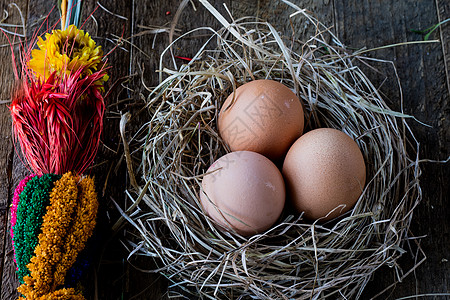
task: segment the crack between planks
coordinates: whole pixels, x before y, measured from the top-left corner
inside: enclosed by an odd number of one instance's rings
[[[335,30],[336,36],[339,40],[340,39],[343,37],[339,36],[339,26],[337,18],[337,10],[335,0],[333,0],[331,1],[332,5],[333,21],[334,27],[335,25]]]
[[[130,22],[130,35],[131,39],[130,40],[130,45],[134,45],[135,38],[134,34],[135,26],[134,27],[135,19],[135,0],[132,0],[131,5],[131,14],[129,24]],[[130,46],[129,64],[129,68],[128,75],[131,77],[133,73],[133,67],[134,51],[134,47]],[[132,97],[129,90],[127,91],[128,97]]]
[[[444,67],[445,67],[447,88],[450,96],[450,78],[448,62],[446,52],[446,41],[444,33],[444,29],[443,31],[441,25],[439,29],[440,34],[441,44],[441,48],[443,53]],[[437,11],[438,23],[445,21],[441,18],[440,7],[440,2],[442,1],[436,0],[435,1],[436,9]],[[446,12],[445,8],[446,8],[444,3],[443,11]],[[445,15],[444,18],[445,20]]]
[[[0,264],[0,274],[2,274],[2,277],[0,281],[0,295],[2,294],[3,288],[3,274],[6,263],[5,261],[7,256],[6,250],[7,244],[7,238],[9,234],[7,231],[8,227],[8,220],[9,210],[12,200],[11,198],[13,186],[12,172],[13,168],[14,156],[14,151],[15,151],[14,147],[11,147],[11,151],[8,155],[8,160],[6,173],[7,175],[7,201],[5,210],[4,214],[3,224],[2,224],[5,231],[3,238],[2,253],[2,258]]]

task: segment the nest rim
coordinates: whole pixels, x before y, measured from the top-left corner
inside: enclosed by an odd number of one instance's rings
[[[163,56],[171,52],[172,46],[197,30],[181,35],[161,54],[160,69],[167,76],[147,95],[144,112],[151,118],[129,138],[125,131],[131,115],[124,115],[121,122],[121,131],[131,184],[127,192],[131,204],[123,211],[119,208],[123,216],[137,231],[128,237],[131,254],[155,257],[159,268],[153,271],[163,273],[173,284],[171,289],[175,296],[180,291],[204,297],[285,299],[295,297],[299,299],[360,296],[365,286],[375,271],[382,265],[396,266],[396,260],[404,251],[401,246],[406,238],[413,211],[421,199],[418,143],[405,120],[411,117],[391,110],[368,78],[353,62],[358,59],[365,59],[357,52],[349,52],[329,30],[305,10],[298,10],[292,17],[303,16],[315,26],[316,35],[306,42],[299,44],[301,55],[289,48],[270,23],[257,19],[241,18],[217,31],[210,28],[211,37],[189,63],[173,69],[163,66]],[[261,79],[265,77],[280,79],[294,91],[302,102],[305,113],[305,128],[331,127],[344,131],[356,140],[368,165],[366,186],[362,195],[352,210],[338,219],[322,224],[318,222],[306,223],[300,215],[285,215],[271,228],[264,233],[245,238],[233,232],[220,230],[209,217],[205,216],[199,201],[200,180],[211,163],[228,151],[213,125],[228,94],[249,79]],[[256,58],[237,57],[240,50],[245,54],[256,52]],[[322,44],[330,51],[322,55],[315,55]],[[217,39],[217,48],[207,49],[208,43]],[[406,147],[411,148],[416,157],[409,158]],[[278,52],[271,54],[273,44],[279,47]],[[219,20],[218,12],[207,7]],[[276,238],[281,235],[285,238],[285,243]],[[323,35],[328,35],[332,42],[327,42]]]

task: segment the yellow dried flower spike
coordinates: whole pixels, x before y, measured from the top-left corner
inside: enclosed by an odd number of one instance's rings
[[[98,207],[97,195],[95,189],[94,180],[89,177],[84,177],[78,184],[78,202],[75,214],[72,221],[72,225],[70,229],[62,252],[63,256],[60,263],[57,266],[54,279],[54,286],[58,286],[64,284],[65,276],[68,270],[74,263],[79,252],[83,249],[88,238],[92,235],[96,222],[96,218]]]
[[[27,266],[32,274],[23,278],[25,283],[17,289],[28,299],[66,299],[81,300],[85,298],[74,289],[57,289],[64,285],[64,281],[67,271],[74,263],[78,254],[84,247],[87,240],[93,233],[98,206],[97,196],[95,190],[94,180],[89,177],[80,177],[69,172],[62,176],[60,180],[56,181],[50,196],[50,205],[47,210],[42,227],[42,232],[39,236],[39,243],[35,250],[36,255]]]
[[[65,289],[60,289],[49,294],[41,297],[39,300],[85,300],[85,299],[82,295],[77,293],[73,288],[66,289],[64,288]]]
[[[103,51],[92,39],[89,34],[79,29],[74,25],[70,25],[64,30],[55,30],[45,35],[45,40],[38,36],[37,46],[40,48],[32,50],[32,58],[28,63],[28,67],[33,71],[35,76],[41,80],[47,79],[55,70],[59,76],[64,74],[69,75],[83,67],[84,76],[90,75],[104,67],[104,63],[102,61]],[[98,82],[100,84],[108,80],[108,75],[105,74]]]

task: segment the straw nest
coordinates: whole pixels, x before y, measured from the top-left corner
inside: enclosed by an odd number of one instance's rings
[[[358,298],[376,269],[383,265],[396,266],[396,260],[402,253],[413,210],[421,198],[417,152],[418,145],[405,121],[406,116],[389,109],[377,90],[354,62],[365,59],[360,53],[347,50],[330,31],[305,10],[296,9],[291,19],[306,18],[317,33],[306,41],[282,37],[271,24],[255,18],[242,18],[230,24],[205,1],[201,1],[224,26],[218,31],[205,27],[212,35],[190,62],[175,69],[163,66],[163,59],[172,55],[169,47],[161,56],[161,80],[158,86],[151,89],[139,118],[145,122],[135,131],[128,130],[129,113],[122,117],[121,128],[130,180],[127,192],[131,204],[121,210],[122,216],[136,228],[127,236],[133,254],[154,257],[159,269],[153,271],[163,273],[172,284],[169,290],[173,296],[179,293],[214,299],[313,299]],[[212,163],[228,151],[218,133],[217,124],[218,112],[226,98],[235,88],[251,80],[264,78],[280,81],[295,91],[304,106],[306,130],[321,127],[331,127],[344,131],[358,143],[367,164],[367,184],[354,209],[339,219],[326,223],[308,223],[299,215],[287,210],[275,225],[264,233],[247,238],[219,230],[211,219],[205,216],[199,201],[202,176]],[[179,36],[171,45],[176,44],[194,32]],[[406,147],[413,157],[407,156]]]

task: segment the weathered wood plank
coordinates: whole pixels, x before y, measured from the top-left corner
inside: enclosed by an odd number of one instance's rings
[[[397,69],[403,90],[405,112],[414,116],[431,127],[425,127],[413,121],[409,123],[418,140],[421,144],[420,158],[443,159],[449,155],[449,121],[448,117],[449,97],[444,59],[440,42],[422,45],[411,45],[381,50],[369,54],[370,56],[393,61]],[[448,165],[422,164],[422,177],[423,201],[414,214],[411,230],[414,236],[428,235],[419,242],[429,258],[415,272],[400,284],[391,295],[387,294],[380,296],[392,298],[424,293],[448,292],[449,277],[447,256],[450,251],[448,217],[449,213],[448,202],[449,189],[446,183],[450,175]],[[437,23],[436,1],[341,1],[335,0],[334,4],[336,13],[337,33],[342,42],[350,47],[359,48],[370,48],[408,41],[421,40],[422,36],[409,31],[413,29],[425,29]],[[368,71],[369,78],[380,88],[393,108],[399,109],[401,105],[400,95],[395,84],[393,69],[389,64],[376,64],[379,73]],[[367,298],[376,294],[393,282],[395,274],[388,267],[382,267],[375,275],[372,283],[368,286],[363,298]],[[398,262],[405,272],[415,264],[410,253]],[[410,242],[412,249],[405,243],[407,251],[415,251],[414,242]],[[439,38],[439,34],[433,34],[432,39]]]
[[[303,40],[308,39],[316,34],[317,34],[315,28],[305,18],[297,17],[294,18],[292,24],[289,21],[289,17],[295,10],[281,1],[277,1],[261,0],[256,2],[254,1],[247,0],[243,1],[232,1],[232,13],[234,18],[238,18],[248,16],[255,16],[271,23],[280,32],[289,36],[294,32],[296,38]],[[334,26],[334,15],[332,2],[328,0],[299,0],[290,2],[313,13],[314,16],[322,23],[326,26]],[[216,7],[220,5],[220,1],[211,1]]]
[[[111,81],[126,75],[144,73],[142,77],[135,77],[131,82],[130,86],[138,89],[131,91],[116,90],[109,99],[109,109],[106,116],[104,136],[95,165],[89,172],[96,177],[102,208],[99,222],[100,234],[104,236],[99,247],[100,263],[96,264],[87,287],[88,299],[93,299],[96,287],[98,299],[167,299],[166,290],[167,282],[158,275],[136,271],[132,264],[152,270],[155,266],[148,258],[145,262],[131,258],[129,263],[123,258],[127,256],[119,240],[122,235],[111,236],[108,228],[118,217],[110,199],[112,198],[123,207],[126,175],[123,163],[114,171],[121,157],[115,153],[120,142],[118,134],[118,116],[115,112],[133,110],[133,105],[121,101],[131,96],[136,102],[141,94],[146,95],[142,81],[148,86],[154,86],[157,82],[158,57],[168,43],[168,33],[151,34],[147,31],[150,26],[169,27],[180,1],[133,0],[129,1],[102,1],[101,5],[111,12],[125,18],[117,17],[100,7],[86,23],[85,27],[107,52],[114,46],[114,37],[123,35],[127,39],[137,47],[131,48],[127,42],[111,54],[109,61],[112,66]],[[450,149],[449,114],[449,23],[443,26],[431,37],[443,39],[441,44],[415,45],[382,50],[368,55],[395,61],[403,87],[405,112],[414,114],[420,120],[433,126],[428,128],[413,122],[411,126],[421,144],[421,157],[440,159],[447,157]],[[365,47],[369,48],[399,42],[422,39],[420,35],[409,32],[409,29],[423,29],[449,17],[449,4],[445,1],[382,1],[298,0],[295,4],[313,11],[322,22],[328,25],[335,25],[335,32],[346,45],[356,48]],[[415,236],[429,235],[420,242],[429,259],[416,270],[416,279],[411,275],[392,293],[391,298],[421,293],[446,292],[449,280],[447,256],[449,249],[448,199],[449,187],[445,184],[450,177],[448,165],[423,165],[422,187],[424,192],[424,200],[415,213],[412,229]],[[4,257],[0,271],[2,278],[1,299],[16,299],[17,281],[12,260],[11,245],[6,212],[2,213],[11,200],[13,188],[28,172],[12,148],[9,111],[3,103],[0,107],[0,251]],[[291,32],[290,24],[284,21],[290,14],[285,4],[268,0],[218,1],[210,2],[227,16],[223,3],[227,4],[234,17],[257,15],[272,22],[282,33]],[[399,109],[400,105],[398,89],[394,80],[391,65],[377,64],[380,73],[368,71],[370,77],[380,88],[393,108]],[[218,26],[214,18],[195,0],[196,11],[189,2],[176,27],[182,32],[204,25]],[[54,5],[52,1],[30,1],[28,14],[26,1],[16,1],[28,17],[28,36],[40,24]],[[4,67],[0,69],[0,100],[9,99],[11,74],[9,48],[0,48],[0,57]],[[368,287],[363,299],[375,295],[393,280],[392,270],[382,267]],[[206,39],[199,35],[173,49],[177,55],[190,57]],[[84,19],[96,8],[96,0],[85,1]],[[304,30],[304,23],[294,23],[294,29],[298,35],[308,36],[312,33]],[[410,257],[405,257],[399,262],[405,270],[414,263]],[[50,17],[49,26],[55,23],[58,17],[55,10]],[[0,4],[0,9],[7,6],[10,1],[2,0]],[[18,15],[10,15],[11,20],[19,22]],[[102,193],[106,181],[106,191]]]
[[[444,57],[445,69],[446,71],[447,87],[450,94],[450,23],[446,21],[446,23],[440,26],[440,36]],[[450,2],[443,0],[436,1],[437,5],[438,21],[442,22],[450,18]]]
[[[11,244],[9,221],[9,206],[12,201],[12,195],[15,187],[13,177],[13,163],[14,149],[11,131],[11,117],[6,103],[0,105],[0,209],[0,272],[1,276],[0,289],[0,299],[12,299],[16,297],[15,286],[16,277]],[[2,33],[0,39],[0,44],[5,46],[0,49],[0,60],[2,67],[0,70],[0,97],[1,101],[7,101],[11,99],[15,81],[13,73],[13,66],[11,58],[11,49],[9,46],[9,41]],[[10,24],[16,24],[21,27],[7,27],[6,29],[13,32],[16,31],[21,34],[25,34],[22,29],[23,22],[26,22],[28,1],[16,1],[14,5],[4,2],[0,3],[0,9],[2,12],[6,11],[9,15],[4,22]],[[19,44],[14,44],[14,53],[18,55]],[[8,34],[10,41],[18,42],[18,38],[13,39],[13,35]],[[22,20],[20,13],[23,14],[24,19]]]

